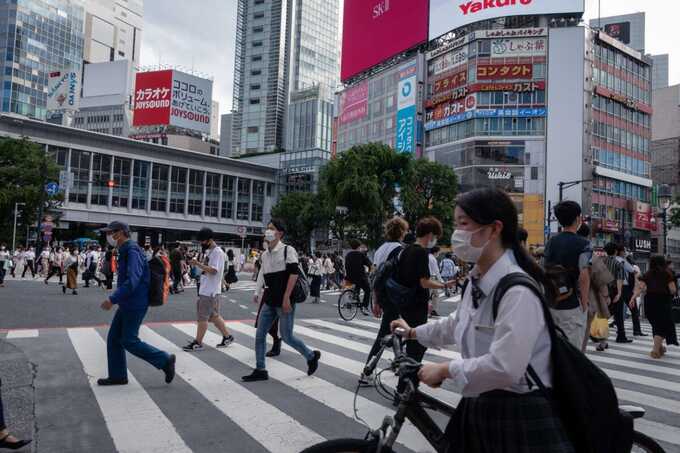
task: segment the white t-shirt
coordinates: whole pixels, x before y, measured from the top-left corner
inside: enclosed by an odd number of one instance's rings
[[[214,297],[222,293],[222,282],[224,271],[226,254],[224,252],[220,247],[216,246],[206,251],[207,256],[206,260],[208,266],[214,268],[217,272],[214,274],[210,274],[206,272],[202,273],[200,280],[200,284],[199,295],[203,296]]]
[[[25,253],[25,259],[31,261],[35,260],[35,252],[31,250],[30,250],[26,252]]]
[[[387,242],[382,244],[374,254],[374,264],[376,268],[386,261],[392,251],[403,244],[399,242]]]

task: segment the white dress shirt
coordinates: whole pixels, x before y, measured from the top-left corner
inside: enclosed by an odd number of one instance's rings
[[[386,242],[381,245],[375,253],[373,262],[376,268],[386,261],[392,251],[398,247],[403,245],[399,242]]]
[[[479,270],[475,267],[471,272],[471,278],[478,278],[477,286],[484,294],[480,300],[478,308],[474,308],[472,294],[472,280],[466,290],[458,311],[447,317],[415,328],[418,342],[429,347],[457,344],[460,348],[461,358],[450,361],[449,370],[455,389],[466,397],[474,397],[491,390],[505,390],[516,393],[526,393],[537,389],[535,385],[530,389],[525,377],[529,362],[546,387],[552,387],[552,374],[550,360],[551,341],[540,302],[530,289],[520,286],[509,289],[502,298],[496,320],[492,320],[492,296],[498,283],[505,275],[523,271],[517,264],[512,251],[508,250],[502,257],[497,260],[485,275],[479,278]]]
[[[288,264],[296,264],[299,262],[297,252],[292,246],[288,246],[280,241],[279,240],[275,247],[271,250],[267,249],[260,255],[261,266],[256,285],[256,294],[258,297],[262,295],[266,285],[264,275],[279,272],[286,270]]]

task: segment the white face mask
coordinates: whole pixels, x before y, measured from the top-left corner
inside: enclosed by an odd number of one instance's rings
[[[437,238],[433,238],[432,240],[428,242],[427,248],[430,249],[434,248],[437,244]]]
[[[117,247],[117,242],[113,237],[113,235],[107,235],[106,238],[108,244],[113,247]]]
[[[268,229],[266,231],[265,229],[265,234],[264,236],[266,241],[269,242],[276,240],[276,234],[274,230]]]
[[[481,247],[474,247],[471,243],[473,235],[481,230],[481,228],[475,231],[455,230],[451,237],[451,246],[458,257],[467,262],[472,263],[476,263],[481,256],[488,241]]]

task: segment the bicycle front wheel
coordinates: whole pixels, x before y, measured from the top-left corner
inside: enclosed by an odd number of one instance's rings
[[[338,439],[324,442],[305,449],[302,453],[375,453],[377,448],[377,440],[349,439]],[[388,447],[383,447],[381,453],[395,453],[392,449]]]
[[[654,440],[647,436],[639,432],[635,431],[633,434],[633,446],[630,453],[665,453],[664,449]]]
[[[338,311],[341,318],[346,321],[351,321],[356,317],[358,310],[358,304],[354,297],[354,292],[351,290],[345,290],[340,294],[338,301]]]

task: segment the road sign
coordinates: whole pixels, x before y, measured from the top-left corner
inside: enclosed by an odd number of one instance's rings
[[[239,235],[241,238],[245,238],[246,236],[246,227],[242,226],[238,226],[240,227],[237,227],[237,231]]]
[[[46,184],[45,189],[46,193],[50,196],[52,196],[56,195],[59,191],[59,186],[60,185],[55,182],[48,182],[50,183]]]

